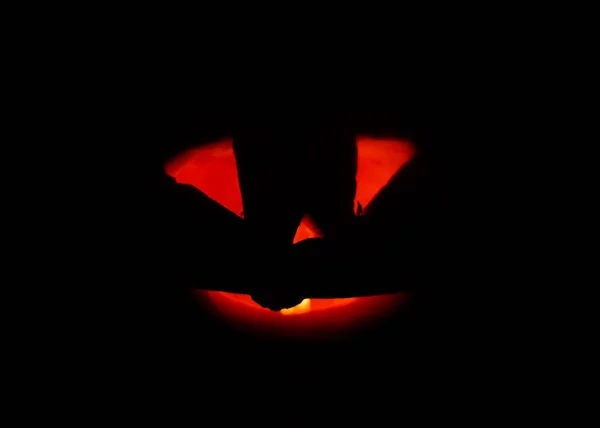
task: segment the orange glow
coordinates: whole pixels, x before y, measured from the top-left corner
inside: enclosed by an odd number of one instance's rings
[[[323,331],[333,328],[344,328],[356,322],[362,323],[397,306],[404,301],[404,294],[342,299],[306,299],[296,307],[276,312],[260,307],[249,296],[222,292],[193,290],[199,301],[210,302],[210,306],[226,319],[239,325],[283,329],[288,332],[295,330],[307,331],[310,326]],[[237,215],[243,218],[243,209],[235,159],[231,139],[225,139],[186,151],[165,166],[165,171],[179,183],[192,185],[223,206]],[[356,199],[366,209],[371,201],[401,167],[415,155],[414,146],[406,140],[376,138],[360,136],[357,138],[358,158],[357,185]],[[322,236],[309,217],[305,215],[297,230],[294,243],[310,238]]]
[[[325,336],[350,330],[354,328],[367,326],[391,313],[405,302],[407,297],[406,293],[402,293],[346,299],[306,299],[296,307],[278,312],[273,311],[260,307],[247,295],[217,292],[210,292],[198,290],[195,294],[198,301],[229,323],[240,329],[254,332],[258,331],[293,336],[308,336],[312,337]]]
[[[357,139],[358,159],[357,182],[356,200],[360,202],[366,210],[367,206],[377,194],[389,181],[398,170],[415,155],[415,151],[414,147],[410,142],[405,140],[364,137],[359,136]]]
[[[299,314],[306,313],[311,311],[311,299],[304,299],[301,303],[294,307],[287,309],[282,309],[280,312],[284,315]]]
[[[322,233],[319,230],[314,223],[310,216],[305,215],[302,219],[297,229],[293,242],[294,244],[310,238],[316,238],[323,237]]]

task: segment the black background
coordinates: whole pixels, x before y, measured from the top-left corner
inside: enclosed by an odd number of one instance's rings
[[[216,90],[197,98],[177,91],[173,94],[140,93],[126,98],[135,100],[111,111],[99,125],[104,141],[97,152],[110,166],[99,181],[103,200],[101,213],[97,213],[100,248],[101,267],[94,266],[92,274],[109,282],[111,291],[95,298],[111,309],[95,317],[91,337],[101,337],[101,363],[115,380],[115,388],[147,401],[201,395],[202,411],[241,421],[269,421],[301,426],[317,419],[353,421],[362,414],[368,420],[376,414],[379,422],[400,416],[405,398],[453,389],[467,371],[476,345],[470,320],[476,299],[464,292],[464,259],[460,242],[464,219],[459,213],[460,152],[466,137],[439,95],[437,103],[432,96],[418,93],[409,97],[406,91],[391,86],[364,99],[358,95],[352,108],[316,98],[288,99],[285,103]],[[166,161],[187,148],[233,134],[240,121],[276,122],[280,117],[294,118],[293,123],[309,120],[315,115],[343,117],[344,123],[361,134],[407,138],[415,142],[419,154],[427,160],[427,192],[435,203],[417,229],[424,236],[414,236],[407,244],[399,242],[378,249],[387,268],[379,276],[391,281],[404,275],[403,256],[418,246],[419,261],[415,276],[422,279],[413,284],[413,299],[390,320],[364,331],[322,342],[252,335],[240,332],[203,311],[189,295],[189,265],[180,271],[183,261],[192,262],[198,284],[234,271],[231,261],[210,259],[205,263],[192,255],[211,253],[228,245],[222,234],[228,223],[205,200],[206,212],[196,219],[208,244],[198,240],[184,239],[177,253],[165,241],[173,230],[181,230],[180,218],[164,206],[160,195],[163,166]],[[383,217],[392,234],[401,232],[392,214]],[[229,406],[250,406],[250,413],[216,409]],[[404,201],[394,206],[390,201],[391,212],[402,215]]]

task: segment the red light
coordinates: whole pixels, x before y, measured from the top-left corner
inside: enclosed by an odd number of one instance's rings
[[[278,312],[274,312],[259,306],[248,296],[221,292],[194,290],[199,302],[209,302],[208,307],[227,320],[244,327],[301,333],[345,329],[351,326],[362,325],[387,313],[405,301],[405,293],[369,297],[340,299],[306,299],[296,307]],[[179,183],[192,185],[229,210],[243,218],[242,201],[231,139],[224,139],[213,143],[189,150],[179,155],[165,166],[165,171]],[[357,138],[358,158],[357,185],[356,198],[366,209],[369,203],[400,168],[414,156],[414,146],[406,140],[376,138],[360,136]],[[313,237],[321,236],[308,217],[304,217],[297,230],[294,243]]]

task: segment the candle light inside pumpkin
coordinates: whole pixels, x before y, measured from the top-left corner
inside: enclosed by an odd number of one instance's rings
[[[323,329],[329,326],[343,327],[367,319],[384,312],[404,301],[404,293],[389,295],[356,298],[334,299],[305,299],[297,306],[277,312],[260,307],[249,296],[222,292],[194,290],[199,300],[211,302],[218,313],[229,320],[236,321],[245,325],[280,326],[285,328],[314,326]],[[243,218],[243,209],[235,159],[231,139],[224,139],[183,152],[165,166],[165,171],[179,183],[192,185],[235,214]],[[371,201],[401,167],[415,155],[414,147],[409,141],[396,139],[387,139],[358,136],[357,140],[358,160],[356,200],[366,209]],[[305,216],[300,223],[294,238],[294,244],[306,239],[322,236],[309,217]]]

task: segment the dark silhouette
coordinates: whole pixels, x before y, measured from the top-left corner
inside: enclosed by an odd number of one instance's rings
[[[157,170],[173,155],[199,144],[213,141],[224,135],[234,135],[234,147],[244,208],[244,221],[191,186],[178,184],[161,170],[158,176],[162,195],[151,209],[159,226],[153,233],[167,282],[180,285],[185,293],[189,286],[201,289],[250,294],[262,306],[275,310],[296,305],[304,298],[339,298],[398,292],[414,287],[428,270],[425,265],[438,250],[431,242],[435,237],[431,216],[442,211],[429,205],[435,192],[432,188],[433,169],[426,165],[426,146],[423,139],[417,139],[417,156],[397,174],[371,203],[365,216],[357,218],[354,212],[357,164],[356,134],[364,131],[351,119],[338,117],[279,117],[257,118],[235,121],[234,126],[207,128],[178,137],[163,138],[171,143],[161,149]],[[294,234],[304,214],[310,215],[325,237],[292,245]],[[401,281],[389,281],[399,267],[403,269]],[[401,134],[397,136],[413,140],[413,136]],[[393,131],[383,128],[383,137]],[[204,275],[206,268],[217,274]]]
[[[356,189],[357,155],[356,142],[354,133],[334,122],[312,118],[301,122],[282,119],[272,124],[253,124],[239,127],[234,139],[234,147],[244,208],[245,221],[254,242],[261,242],[262,254],[267,258],[285,263],[298,225],[305,214],[310,215],[324,236],[335,241],[352,222],[354,215],[354,200]],[[251,295],[257,303],[275,310],[296,305],[302,301],[303,296],[292,290],[290,284],[269,284]],[[276,282],[282,278],[271,278]]]
[[[297,226],[304,214],[310,214],[326,236],[336,235],[354,217],[354,198],[356,190],[357,153],[354,133],[325,123],[305,123],[302,128],[293,125],[275,126],[242,130],[233,140],[243,200],[245,218],[250,226],[275,245],[290,245]]]

